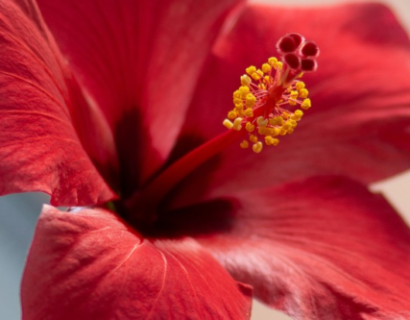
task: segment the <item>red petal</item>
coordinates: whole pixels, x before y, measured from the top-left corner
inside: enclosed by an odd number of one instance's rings
[[[226,130],[221,124],[232,104],[232,93],[240,84],[239,77],[250,64],[260,65],[276,52],[274,43],[282,36],[290,31],[299,33],[317,42],[321,51],[318,61],[319,67],[317,73],[305,75],[313,106],[306,114],[291,136],[283,137],[278,147],[264,149],[262,153],[257,155],[236,145],[231,147],[208,167],[201,168],[186,185],[187,191],[192,192],[192,184],[204,186],[201,192],[215,195],[228,194],[233,190],[273,185],[315,174],[345,174],[367,183],[392,175],[409,167],[410,115],[410,83],[407,78],[410,73],[410,46],[407,36],[387,7],[376,4],[352,4],[318,9],[301,9],[252,6],[244,10],[229,35],[220,39],[214,50],[214,57],[209,61],[201,78],[179,140],[181,146],[190,147],[207,140]],[[192,144],[185,143],[190,137]]]
[[[22,281],[22,297],[23,319],[27,320],[118,319],[249,319],[251,287],[236,283],[222,267],[199,245],[193,240],[188,238],[176,240],[160,240],[152,241],[145,239],[129,228],[111,212],[95,209],[87,209],[69,213],[47,206],[40,217]]]
[[[103,110],[115,133],[121,161],[123,186],[128,194],[163,164],[176,138],[198,77],[204,62],[227,14],[231,12],[233,7],[244,0],[205,1],[187,0],[182,1],[166,0],[158,4],[152,0],[136,1],[132,0],[114,1],[110,0],[70,1],[39,0],[38,2],[48,24],[53,31],[63,51],[70,59],[83,84],[88,88]]]
[[[317,177],[303,181],[265,190],[236,194],[234,199],[221,199],[219,205],[225,211],[213,223],[213,233],[205,229],[200,211],[191,212],[180,218],[183,233],[197,237],[198,241],[214,253],[217,258],[237,280],[252,285],[258,298],[271,305],[286,312],[296,319],[347,319],[351,320],[374,319],[408,319],[410,307],[410,229],[381,196],[369,193],[362,185],[343,178],[331,177]],[[218,207],[208,205],[207,216],[218,211]]]
[[[98,129],[101,135],[100,144],[109,150],[109,145],[105,143],[103,127],[99,126],[98,117],[90,112],[81,92],[72,90],[75,84],[70,80],[61,56],[36,10],[34,4],[29,1],[21,1],[27,16],[13,1],[1,1],[0,6],[0,55],[0,113],[1,117],[0,126],[0,194],[25,191],[42,191],[51,194],[53,203],[64,205],[89,204],[107,200],[114,196],[90,160],[83,148],[89,146],[85,132],[90,133]],[[72,122],[78,124],[77,112],[71,112],[73,103],[82,110],[81,115],[95,120],[94,127],[76,132]],[[105,160],[109,162],[107,152],[95,153],[98,148],[87,148],[93,160],[97,162]]]

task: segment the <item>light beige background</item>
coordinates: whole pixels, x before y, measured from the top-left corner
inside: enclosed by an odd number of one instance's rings
[[[410,184],[410,170],[408,171],[386,180],[375,183],[369,187],[374,192],[381,192],[404,217],[410,225],[410,198],[409,194]],[[335,0],[255,0],[250,2],[267,3],[277,5],[315,7],[313,6],[324,5],[330,6],[339,3],[378,2],[376,1],[357,1]],[[378,1],[386,4],[391,7],[401,22],[410,33],[410,0],[382,0]],[[289,320],[291,318],[279,312],[273,310],[255,301],[254,303],[251,320]]]

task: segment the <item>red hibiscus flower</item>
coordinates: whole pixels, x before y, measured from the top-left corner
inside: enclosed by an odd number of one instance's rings
[[[48,205],[42,211],[22,281],[23,319],[247,319],[250,314],[251,295],[297,319],[409,319],[410,230],[381,196],[369,193],[364,185],[408,168],[409,148],[410,87],[406,77],[410,67],[410,46],[407,36],[387,9],[379,5],[352,5],[321,9],[286,9],[248,5],[239,0],[213,1],[98,1],[0,0],[0,106],[1,117],[0,158],[0,192],[42,191],[51,194],[51,204],[75,207],[66,213]],[[314,105],[292,134],[285,137],[278,146],[268,146],[258,155],[235,144],[225,145],[226,130],[221,124],[232,104],[232,93],[238,86],[238,78],[250,64],[260,65],[276,51],[276,41],[288,32],[300,32],[321,46],[320,72],[305,77]],[[298,67],[290,57],[287,65]]]

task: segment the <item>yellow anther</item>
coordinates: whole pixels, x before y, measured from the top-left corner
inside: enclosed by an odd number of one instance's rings
[[[235,109],[237,109],[239,113],[240,110],[243,110],[243,103],[242,102],[240,103],[235,104]]]
[[[304,89],[299,90],[299,94],[300,98],[307,98],[309,93],[307,89],[306,88],[302,88]]]
[[[311,100],[309,99],[304,99],[301,105],[301,108],[306,110],[310,108],[311,106]]]
[[[282,127],[279,132],[279,135],[283,136],[287,134],[287,130],[286,129]]]
[[[238,98],[234,98],[233,101],[234,105],[241,104],[241,106],[243,102],[242,99]]]
[[[304,114],[302,110],[298,109],[296,111],[295,109],[294,115],[296,118],[297,119],[303,118],[302,117]]]
[[[258,133],[261,135],[266,135],[267,133],[267,128],[265,127],[258,127]]]
[[[271,136],[267,136],[266,135],[265,140],[266,145],[271,145],[275,146],[278,145],[279,141],[279,139],[275,138],[274,138]]]
[[[246,75],[242,75],[241,78],[241,84],[244,86],[249,86],[252,81],[250,77],[249,76],[245,74]]]
[[[271,67],[268,63],[264,63],[262,66],[262,71],[265,73],[269,73],[271,71]]]
[[[247,122],[245,127],[248,132],[253,132],[255,128],[255,127],[251,122]]]
[[[233,123],[233,129],[237,131],[241,130],[242,126],[241,124],[242,120],[243,119],[239,117],[235,119]]]
[[[252,133],[249,137],[249,140],[254,143],[256,143],[258,140],[257,136],[253,134]]]
[[[255,80],[259,80],[263,77],[263,73],[262,71],[258,69],[257,71],[251,74],[251,77]]]
[[[253,117],[253,110],[251,108],[247,108],[244,113],[245,115],[245,116],[249,117]]]
[[[241,92],[239,90],[235,90],[237,91],[234,91],[233,96],[233,98],[241,98]]]
[[[264,144],[278,146],[280,136],[284,136],[293,132],[304,113],[301,109],[305,110],[311,108],[311,102],[308,98],[309,93],[304,82],[296,78],[297,74],[290,73],[285,64],[274,57],[270,57],[267,62],[263,63],[260,70],[254,66],[250,66],[246,69],[246,73],[240,77],[241,86],[237,90],[233,92],[233,103],[235,107],[228,113],[227,118],[223,121],[223,125],[227,128],[239,131],[246,128],[249,138],[240,142],[240,147],[244,149],[252,146],[253,151],[257,153],[261,152]],[[288,110],[285,106],[296,106]]]
[[[232,129],[234,125],[230,120],[226,119],[223,121],[223,125],[228,129]]]
[[[263,116],[259,116],[257,119],[257,122],[258,126],[265,127],[268,123],[269,120],[264,118]]]
[[[283,124],[283,128],[286,130],[289,130],[292,126],[291,122],[289,121],[288,121]]]
[[[249,145],[248,141],[244,140],[240,143],[240,147],[243,149],[245,149],[249,147]]]
[[[253,143],[252,150],[256,153],[260,153],[262,150],[263,146],[262,142],[258,141],[260,142],[258,142],[254,144]]]
[[[273,126],[276,125],[282,125],[284,121],[283,117],[281,116],[277,116],[275,117],[271,119],[270,118],[269,124]]]
[[[298,97],[299,92],[295,90],[291,90],[290,94],[290,98],[295,99]]]
[[[239,89],[239,90],[241,94],[241,98],[245,98],[246,96],[250,91],[249,87],[245,86],[241,86]]]
[[[275,68],[275,70],[278,62],[278,61],[276,57],[272,57],[268,59],[268,62],[270,66]]]
[[[279,135],[280,129],[279,127],[275,127],[271,128],[270,134],[273,136],[275,136]]]
[[[299,91],[304,88],[305,88],[305,83],[301,81],[298,81],[295,86],[298,91]]]
[[[251,93],[248,93],[246,96],[246,106],[249,107],[253,107],[256,101],[256,97]]]
[[[255,66],[251,66],[247,68],[246,69],[246,73],[251,76],[255,71],[256,73],[256,68]]]
[[[265,127],[264,130],[265,128],[264,133],[264,135],[269,136],[267,135],[272,135],[273,133],[273,129],[271,128]]]
[[[291,116],[290,115],[288,112],[284,111],[283,113],[282,111],[282,115],[283,119],[287,119]]]
[[[236,118],[238,115],[236,111],[233,110],[228,113],[228,118],[232,120]]]

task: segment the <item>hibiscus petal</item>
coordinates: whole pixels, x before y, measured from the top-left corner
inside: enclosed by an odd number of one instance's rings
[[[228,194],[234,190],[278,184],[314,174],[343,174],[367,183],[379,180],[409,168],[410,151],[408,144],[410,137],[410,83],[407,78],[410,71],[410,44],[407,36],[389,9],[379,4],[350,4],[340,6],[309,9],[302,9],[251,5],[244,11],[228,35],[219,39],[214,49],[214,57],[208,61],[201,78],[179,138],[180,144],[186,149],[197,145],[184,142],[189,137],[196,137],[196,143],[205,141],[226,130],[221,124],[228,110],[232,107],[231,94],[240,84],[239,78],[249,64],[261,65],[269,57],[276,54],[275,44],[280,37],[289,32],[299,32],[307,38],[316,41],[321,50],[318,72],[304,76],[313,104],[291,136],[283,137],[278,147],[267,147],[257,155],[236,145],[231,147],[211,166],[202,168],[192,178],[186,189],[191,192],[193,183],[207,186],[203,192],[215,195]]]
[[[102,108],[115,133],[121,161],[123,192],[128,195],[143,181],[163,164],[176,138],[198,77],[204,62],[227,14],[243,0],[203,1],[190,0],[178,1],[170,0],[158,2],[149,0],[139,1],[130,0],[116,1],[112,0],[70,1],[39,0],[38,2],[46,21],[55,35],[64,52],[73,64],[76,72]]]
[[[252,285],[256,296],[267,304],[284,311],[296,319],[347,319],[351,320],[374,319],[408,319],[410,307],[410,230],[394,210],[381,196],[370,193],[360,184],[344,178],[330,176],[313,178],[268,189],[236,194],[232,197],[208,203],[203,211],[199,210],[204,204],[175,213],[169,219],[175,225],[168,225],[174,232],[193,236],[204,246],[213,251],[216,257],[237,280]]]
[[[96,162],[112,160],[105,150],[97,155],[98,148],[87,148],[89,155],[83,149],[90,145],[86,139],[87,133],[100,131],[100,143],[109,150],[104,128],[89,108],[79,90],[73,90],[75,85],[65,67],[51,36],[42,22],[40,15],[36,14],[35,5],[28,1],[20,2],[27,15],[13,1],[1,1],[0,6],[0,95],[0,113],[1,117],[0,128],[0,194],[27,191],[43,191],[52,195],[52,202],[62,205],[90,204],[113,198],[114,194],[104,181],[92,163],[89,156]],[[80,124],[79,115],[94,120],[95,127],[76,132],[73,125]],[[81,112],[71,112],[73,104],[81,108]]]
[[[192,239],[164,240],[152,241],[145,239],[128,227],[112,213],[101,209],[85,209],[74,212],[62,212],[46,205],[40,217],[22,281],[22,297],[23,319],[29,320],[66,319],[193,319],[249,319],[251,287],[236,283],[212,256]]]

